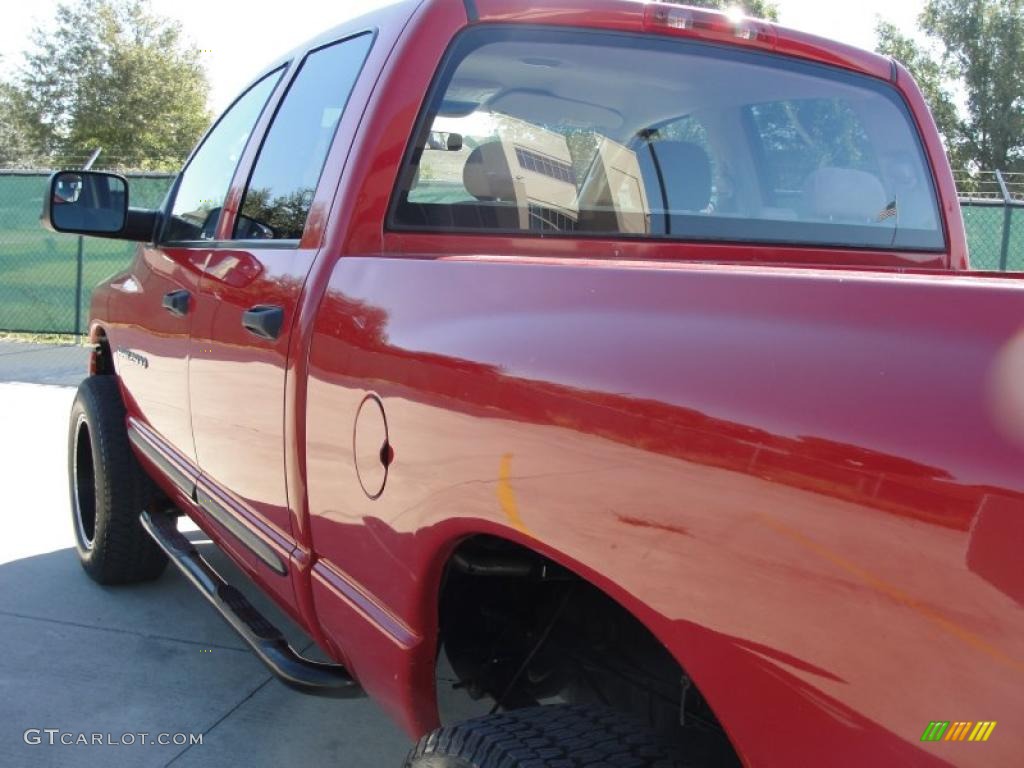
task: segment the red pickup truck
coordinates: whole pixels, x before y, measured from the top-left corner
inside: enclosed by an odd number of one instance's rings
[[[681,6],[620,0],[419,0],[391,6],[330,31],[267,68],[208,131],[158,211],[134,209],[123,177],[82,171],[56,173],[44,214],[51,229],[139,241],[133,265],[95,289],[90,326],[95,352],[70,418],[69,469],[78,553],[89,576],[106,585],[154,578],[173,561],[286,683],[315,694],[372,696],[418,741],[408,767],[1021,765],[1024,739],[1024,283],[1011,276],[971,274],[955,188],[938,133],[912,77],[894,61],[774,25]],[[333,660],[315,663],[289,647],[278,630],[208,564],[175,524],[182,513],[196,522]],[[452,723],[447,688],[477,700],[486,717]]]

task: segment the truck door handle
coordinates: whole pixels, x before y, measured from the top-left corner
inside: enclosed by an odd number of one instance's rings
[[[185,289],[170,292],[164,295],[162,301],[162,307],[174,315],[180,317],[186,316],[189,310],[191,294]]]
[[[269,305],[257,305],[244,312],[242,316],[242,325],[249,332],[263,339],[274,340],[278,338],[283,324],[284,313],[282,307]]]

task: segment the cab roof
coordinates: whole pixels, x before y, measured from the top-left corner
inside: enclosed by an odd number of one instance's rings
[[[468,24],[489,23],[567,26],[638,33],[671,35],[763,50],[839,67],[878,78],[896,81],[897,69],[894,60],[859,48],[762,20],[750,18],[736,19],[723,12],[689,6],[643,0],[481,0],[462,0]],[[404,27],[421,6],[428,14],[434,6],[446,5],[459,0],[397,0],[391,3],[329,29],[279,58],[262,70],[261,76],[281,66],[301,59],[306,52],[351,34],[374,29]]]
[[[532,0],[464,0],[471,22],[521,23],[566,25],[713,39],[743,47],[754,47],[839,67],[887,80],[895,80],[895,66],[891,59],[859,48],[762,20],[747,19],[737,20],[723,12],[681,5],[640,0],[546,0],[542,3]],[[659,25],[655,20],[661,11],[666,16],[666,23]],[[690,20],[690,28],[682,29],[686,15]],[[674,15],[675,27],[668,19],[668,13]],[[451,0],[427,0],[436,3]]]

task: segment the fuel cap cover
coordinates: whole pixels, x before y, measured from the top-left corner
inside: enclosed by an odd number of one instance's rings
[[[362,401],[357,412],[353,432],[353,455],[356,473],[361,487],[368,498],[375,501],[384,492],[390,464],[395,456],[389,440],[387,420],[383,404],[380,398],[374,394],[369,394]]]

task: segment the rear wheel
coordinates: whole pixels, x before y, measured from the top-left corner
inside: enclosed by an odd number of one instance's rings
[[[526,708],[475,719],[437,729],[422,738],[407,758],[405,768],[682,768],[685,764],[672,748],[661,742],[657,734],[645,724],[611,709],[600,707],[556,705]]]
[[[78,556],[83,567],[92,579],[102,584],[124,584],[156,579],[166,567],[167,559],[156,543],[146,534],[139,520],[140,513],[159,496],[155,487],[139,466],[130,448],[125,423],[125,412],[116,377],[111,376],[91,376],[80,384],[71,412],[68,453],[71,509]]]

